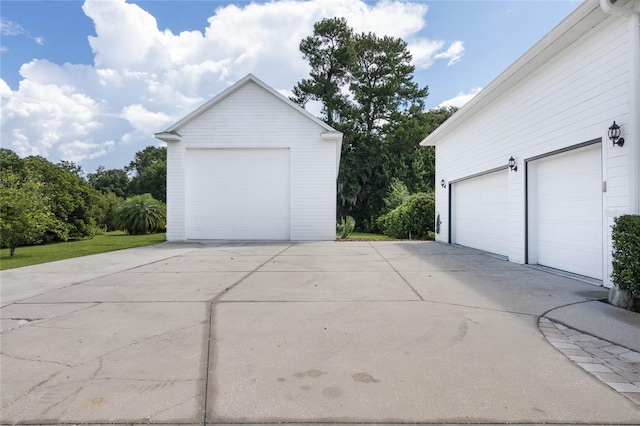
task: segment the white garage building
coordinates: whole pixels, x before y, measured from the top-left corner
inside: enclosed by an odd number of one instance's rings
[[[595,283],[611,286],[611,224],[619,214],[639,214],[640,40],[640,0],[619,0],[613,5],[607,1],[587,0],[554,29],[420,144],[436,148],[436,208],[440,223],[436,240],[475,248],[503,256],[516,263],[538,265],[586,277]],[[614,144],[608,134],[615,120],[625,144]]]
[[[156,136],[167,143],[167,241],[211,239],[238,240],[334,240],[336,229],[336,182],[340,158],[342,135],[255,77],[250,74]]]

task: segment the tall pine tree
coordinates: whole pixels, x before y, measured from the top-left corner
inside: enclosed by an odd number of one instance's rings
[[[424,112],[424,102],[429,90],[415,82],[413,76],[415,68],[411,63],[412,58],[406,43],[402,39],[368,33],[355,34],[343,18],[323,19],[314,25],[314,34],[301,41],[300,49],[311,68],[309,79],[302,79],[294,88],[293,100],[304,106],[311,100],[322,103],[322,117],[325,122],[344,133],[341,162],[338,180],[338,216],[352,215],[360,229],[375,230],[375,221],[384,208],[384,198],[393,177],[404,182],[411,192],[433,189],[433,149],[419,146],[419,142],[433,129],[430,124],[441,117],[441,112]],[[446,111],[446,117],[453,111]]]

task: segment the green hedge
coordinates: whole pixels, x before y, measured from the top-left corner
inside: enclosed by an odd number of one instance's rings
[[[629,290],[634,298],[640,298],[640,215],[623,215],[616,219],[612,228],[613,250],[613,272],[612,274],[613,284],[624,290]]]
[[[426,193],[420,192],[408,196],[400,205],[384,215],[378,218],[377,223],[380,230],[383,234],[392,238],[405,239],[409,238],[416,239],[429,239],[434,230],[435,201],[433,193]]]

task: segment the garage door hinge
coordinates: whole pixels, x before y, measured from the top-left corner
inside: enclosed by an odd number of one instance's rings
[[[607,188],[606,181],[603,181],[602,184],[602,191],[604,194],[607,190]]]

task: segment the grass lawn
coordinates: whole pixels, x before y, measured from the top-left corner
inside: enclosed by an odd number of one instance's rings
[[[10,258],[8,249],[0,249],[0,270],[4,270],[77,257],[114,251],[129,248],[138,247],[162,243],[167,239],[164,233],[144,235],[131,235],[117,231],[107,233],[103,235],[96,235],[94,238],[36,246],[20,247],[16,248],[15,255]]]
[[[361,241],[365,240],[366,241],[378,241],[382,240],[389,241],[394,239],[384,235],[378,234],[366,233],[358,232],[354,232],[344,241],[354,240]]]

